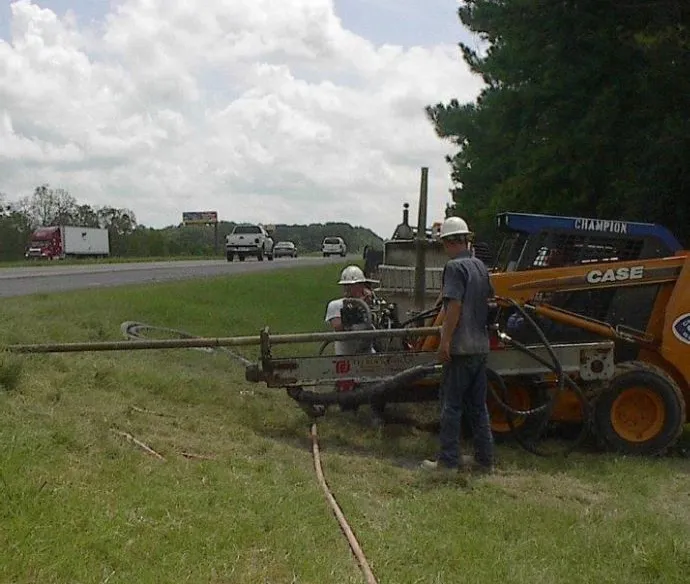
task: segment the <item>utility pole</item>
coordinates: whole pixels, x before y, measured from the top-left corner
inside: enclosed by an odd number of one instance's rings
[[[415,243],[416,256],[415,275],[415,288],[414,293],[415,309],[421,313],[424,309],[426,282],[425,251],[427,245],[426,234],[428,192],[428,167],[421,167],[421,175],[418,214],[418,218],[417,233]]]

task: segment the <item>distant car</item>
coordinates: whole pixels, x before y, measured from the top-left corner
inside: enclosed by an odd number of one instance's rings
[[[274,245],[273,250],[273,254],[275,258],[282,257],[288,257],[297,258],[297,252],[296,247],[294,243],[290,241],[280,241]]]
[[[344,241],[341,237],[325,237],[322,243],[322,249],[323,257],[327,257],[331,255],[338,255],[345,257],[347,253],[347,247]]]

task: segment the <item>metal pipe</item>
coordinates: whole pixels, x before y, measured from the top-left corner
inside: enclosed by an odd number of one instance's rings
[[[425,261],[426,233],[428,192],[428,167],[422,167],[421,171],[420,194],[419,198],[417,235],[415,243],[416,253],[414,301],[416,310],[421,312],[424,308],[426,284]]]
[[[32,344],[19,344],[0,347],[1,350],[17,353],[51,353],[158,349],[245,346],[257,346],[261,344],[261,335],[233,337],[170,339],[118,341]],[[268,335],[269,344],[292,344],[324,341],[349,340],[379,338],[393,338],[420,335],[440,335],[440,327],[420,327],[384,330],[352,331],[333,332],[299,333]]]

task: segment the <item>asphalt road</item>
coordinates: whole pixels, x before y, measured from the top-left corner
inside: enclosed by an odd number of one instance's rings
[[[180,280],[196,278],[277,270],[330,264],[343,262],[344,258],[301,257],[296,259],[286,258],[260,262],[256,260],[248,259],[244,262],[228,262],[224,260],[201,260],[139,263],[97,264],[9,268],[0,268],[0,297],[19,296],[40,293],[42,294],[88,288],[99,288]]]

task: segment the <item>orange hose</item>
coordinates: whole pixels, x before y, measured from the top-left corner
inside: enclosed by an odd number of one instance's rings
[[[318,480],[323,489],[327,499],[333,510],[344,533],[347,538],[351,548],[358,561],[366,579],[367,584],[378,584],[374,575],[354,534],[346,521],[345,517],[329,489],[322,472],[316,429],[316,425],[314,422],[311,427],[312,450],[314,458],[314,464]]]

